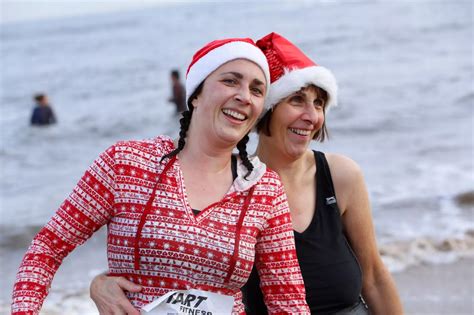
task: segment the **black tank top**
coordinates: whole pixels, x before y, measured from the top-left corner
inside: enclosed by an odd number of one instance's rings
[[[339,210],[337,203],[330,171],[324,153],[314,151],[317,169],[316,174],[316,208],[311,223],[303,233],[294,232],[297,254],[306,289],[306,299],[312,314],[331,314],[354,304],[358,301],[362,286],[362,273],[358,262],[344,234]],[[242,289],[247,314],[268,314],[263,300],[263,296],[259,287],[259,278],[255,266],[247,283]]]

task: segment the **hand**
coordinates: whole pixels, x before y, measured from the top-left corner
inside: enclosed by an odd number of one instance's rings
[[[140,315],[140,311],[133,307],[133,306],[127,298],[124,291],[135,292],[141,292],[142,287],[122,277],[110,277],[102,274],[95,277],[92,282],[90,288],[90,295],[99,310],[100,315]]]

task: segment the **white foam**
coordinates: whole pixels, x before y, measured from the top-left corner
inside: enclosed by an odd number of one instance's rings
[[[474,230],[461,237],[453,237],[442,239],[421,238],[380,245],[380,251],[383,261],[392,272],[399,272],[410,266],[425,264],[444,264],[451,263],[463,257],[474,257]]]

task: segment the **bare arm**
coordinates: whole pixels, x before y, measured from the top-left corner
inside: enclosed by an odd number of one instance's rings
[[[361,266],[363,275],[363,281],[362,294],[368,305],[372,314],[403,314],[402,305],[393,279],[381,260],[377,247],[375,234],[368,194],[362,172],[357,164],[353,161],[345,157],[338,155],[329,155],[328,159],[332,174],[339,205],[342,213],[342,220],[345,232],[352,247]]]
[[[90,295],[97,307],[101,315],[121,315],[125,314],[130,315],[139,315],[140,313],[130,302],[125,295],[124,291],[135,292],[141,292],[142,287],[122,277],[111,277],[104,274],[100,274],[93,279],[90,288]]]

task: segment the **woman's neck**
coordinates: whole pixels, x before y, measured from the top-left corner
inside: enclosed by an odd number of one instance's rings
[[[281,152],[276,152],[271,145],[264,144],[259,140],[256,153],[260,160],[266,164],[271,169],[277,172],[284,182],[289,181],[293,178],[301,178],[300,175],[307,173],[309,169],[314,166],[314,160],[311,151],[307,150],[301,156],[289,156],[281,154]]]
[[[210,142],[210,139],[205,139],[197,136],[200,134],[194,134],[186,139],[186,143],[182,151],[178,153],[180,167],[185,185],[188,203],[194,209],[203,209],[223,198],[229,190],[232,185],[233,181],[231,166],[231,160],[232,148],[222,148]]]
[[[215,174],[227,171],[230,167],[231,163],[232,147],[219,147],[213,144],[207,139],[205,137],[201,137],[198,139],[197,135],[190,132],[187,133],[191,136],[186,138],[186,143],[182,151],[178,154],[181,166],[183,166],[187,169],[192,169],[199,172],[210,174]]]

